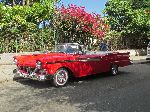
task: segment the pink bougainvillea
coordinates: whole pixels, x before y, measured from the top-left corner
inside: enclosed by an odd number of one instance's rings
[[[85,7],[79,7],[75,5],[72,4],[68,7],[61,6],[57,11],[62,15],[61,18],[62,19],[65,21],[72,21],[76,22],[76,30],[82,30],[89,33],[94,36],[100,38],[102,38],[104,36],[108,29],[108,25],[106,24],[105,23],[99,14],[91,13],[93,14],[88,13],[85,11]]]

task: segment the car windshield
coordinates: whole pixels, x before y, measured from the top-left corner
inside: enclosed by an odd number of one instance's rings
[[[61,52],[73,54],[78,52],[79,50],[78,49],[78,45],[74,44],[61,44],[63,45],[59,44],[61,45],[56,45],[55,50],[53,51],[57,52]]]

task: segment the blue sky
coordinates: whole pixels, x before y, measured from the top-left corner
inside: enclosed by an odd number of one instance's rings
[[[61,0],[60,4],[61,3],[64,4],[66,6],[69,4],[76,4],[78,6],[85,6],[85,10],[90,13],[95,12],[93,13],[101,14],[101,16],[103,16],[102,11],[105,7],[105,2],[106,4],[107,0]]]
[[[76,4],[78,6],[85,6],[85,10],[90,13],[95,12],[93,13],[101,14],[101,16],[103,16],[102,11],[105,7],[105,3],[109,0],[61,0],[60,4],[65,4],[63,5],[68,6],[68,4]]]

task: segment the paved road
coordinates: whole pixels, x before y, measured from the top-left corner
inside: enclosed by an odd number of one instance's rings
[[[18,82],[9,81],[0,85],[0,112],[149,112],[150,110],[150,63],[148,64],[136,64],[128,66],[129,67],[120,68],[120,72],[118,76],[111,76],[104,74],[100,74],[95,76],[79,79],[75,79],[69,83],[66,87],[61,88],[57,88],[53,87],[47,82],[41,82],[25,80],[21,80]]]

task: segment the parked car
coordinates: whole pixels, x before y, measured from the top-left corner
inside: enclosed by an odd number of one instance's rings
[[[150,41],[147,47],[147,55],[146,60],[150,60]]]
[[[17,79],[21,77],[40,81],[51,80],[52,83],[53,81],[54,86],[64,86],[68,81],[69,77],[73,76],[76,77],[81,77],[89,75],[107,72],[111,73],[113,75],[117,75],[118,73],[118,67],[123,67],[131,64],[131,62],[129,58],[129,53],[123,53],[107,51],[105,52],[85,51],[83,46],[80,45],[76,43],[65,43],[61,44],[58,44],[55,48],[53,52],[38,54],[27,55],[17,56],[14,57],[14,61],[17,67],[14,71],[15,75],[14,74],[14,79]]]

